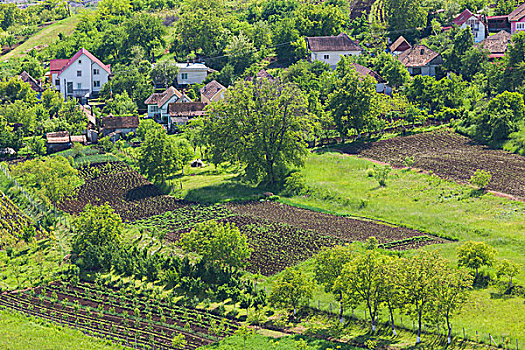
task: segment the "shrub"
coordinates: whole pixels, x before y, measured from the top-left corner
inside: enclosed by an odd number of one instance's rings
[[[490,172],[483,170],[477,169],[473,175],[471,177],[469,181],[471,185],[478,187],[481,190],[485,189],[489,184],[491,180],[492,176]]]
[[[375,170],[372,168],[368,168],[366,172],[367,176],[370,177],[374,177],[375,175]]]
[[[303,195],[307,193],[308,189],[304,182],[304,176],[297,172],[295,172],[286,177],[284,184],[283,195],[289,196],[298,195]]]
[[[389,173],[391,172],[392,168],[389,166],[386,166],[376,169],[374,176],[374,177],[378,182],[381,187],[382,187],[386,186],[386,182],[389,177]]]
[[[415,161],[415,160],[414,156],[407,156],[404,161],[404,165],[408,168],[410,168],[414,165]]]

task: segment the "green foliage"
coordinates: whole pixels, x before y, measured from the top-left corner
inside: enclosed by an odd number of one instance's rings
[[[457,248],[458,266],[463,266],[471,269],[475,269],[475,277],[478,278],[478,269],[483,266],[491,266],[495,262],[494,257],[496,253],[495,249],[484,242],[479,242],[467,241]]]
[[[293,172],[285,178],[282,194],[289,196],[302,195],[307,193],[308,189],[304,182],[304,177],[298,172]]]
[[[492,175],[488,171],[477,169],[471,177],[469,181],[471,185],[478,187],[481,190],[485,189],[489,184],[492,178]]]
[[[408,71],[399,59],[390,54],[383,52],[373,60],[374,64],[374,69],[381,77],[387,81],[388,85],[394,88],[398,88],[404,85],[409,81],[410,75]]]
[[[403,31],[403,35],[409,39],[409,40],[418,34],[415,28],[421,28],[426,26],[427,10],[422,6],[420,0],[385,0],[383,3],[383,8],[384,14],[389,30],[395,33],[398,31]],[[393,35],[397,38],[397,33]],[[407,31],[407,29],[412,29],[411,31]]]
[[[175,335],[174,335],[172,339],[172,346],[176,349],[184,349],[186,346],[187,345],[187,341],[184,335],[185,334],[180,333]]]
[[[103,111],[104,114],[108,114],[111,113],[118,116],[127,115],[135,115],[137,112],[137,106],[129,96],[125,90],[120,94],[116,94],[114,99],[107,101]]]
[[[214,163],[218,164],[224,161],[234,162],[239,161],[247,166],[245,170],[247,177],[255,182],[266,181],[273,186],[286,172],[286,168],[292,166],[302,166],[304,159],[307,154],[305,138],[310,126],[308,115],[306,99],[303,93],[294,85],[265,79],[256,79],[251,83],[239,82],[228,91],[225,100],[215,103],[209,111],[209,115],[204,128],[204,134]]]
[[[179,244],[185,251],[194,252],[202,256],[205,261],[216,264],[220,266],[228,266],[236,268],[244,267],[251,254],[252,250],[248,245],[246,236],[242,234],[234,224],[227,223],[225,224],[211,220],[207,222],[196,224],[194,228],[190,232],[182,233]]]
[[[313,284],[311,280],[299,269],[290,267],[284,270],[272,284],[272,289],[269,298],[270,303],[278,307],[288,308],[291,306],[294,311],[304,303],[311,298],[313,291]]]
[[[168,87],[177,85],[177,75],[179,70],[175,62],[167,61],[169,62],[164,62],[158,63],[154,66],[150,72],[150,78],[155,86],[164,86],[164,88],[168,88]]]
[[[381,167],[376,167],[374,171],[374,177],[378,183],[380,187],[385,187],[390,173],[393,169],[389,166],[385,166]]]
[[[517,264],[512,262],[507,259],[503,259],[497,263],[496,267],[496,271],[498,278],[504,277],[505,276],[509,278],[509,288],[512,287],[512,280],[520,271],[520,265]]]

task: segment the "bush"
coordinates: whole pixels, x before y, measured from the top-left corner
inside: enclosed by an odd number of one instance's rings
[[[304,182],[304,176],[297,172],[295,172],[286,177],[284,184],[283,195],[290,196],[299,195],[303,195],[307,193],[308,189]]]
[[[480,190],[484,190],[489,184],[491,180],[492,176],[490,172],[483,170],[477,169],[473,175],[471,177],[469,181],[471,185],[472,185],[479,188]]]
[[[389,173],[391,172],[392,168],[389,166],[383,166],[385,167],[378,168],[375,170],[374,177],[378,182],[381,187],[385,187],[386,186],[386,182],[389,177]]]
[[[366,172],[367,176],[370,177],[374,177],[375,175],[375,170],[372,168],[368,168]]]

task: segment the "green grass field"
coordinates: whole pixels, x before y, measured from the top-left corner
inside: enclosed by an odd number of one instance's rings
[[[59,327],[38,319],[29,318],[14,312],[0,310],[0,349],[7,350],[68,350],[72,349],[95,350],[103,350],[124,349],[123,347],[102,341],[96,338],[87,336],[78,331],[72,329]]]
[[[27,51],[39,45],[48,45],[57,40],[60,32],[67,36],[72,33],[79,20],[79,15],[72,15],[72,16],[57,22],[40,30],[23,43],[3,56],[0,56],[0,61],[5,61],[12,57],[17,57],[25,55]]]
[[[280,350],[294,350],[298,349],[307,350],[333,350],[337,349],[344,350],[352,350],[357,348],[346,344],[342,344],[304,337],[296,336],[290,336],[275,338],[271,336],[257,335],[248,338],[245,345],[244,340],[241,336],[234,336],[224,339],[219,343],[200,348],[204,350],[259,350],[269,350],[273,349]]]

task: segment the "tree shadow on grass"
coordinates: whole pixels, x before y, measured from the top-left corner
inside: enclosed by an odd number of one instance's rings
[[[257,200],[263,197],[264,189],[258,186],[251,185],[235,179],[229,181],[214,185],[207,186],[200,188],[189,190],[184,199],[192,202],[209,203],[219,203],[231,201]]]

